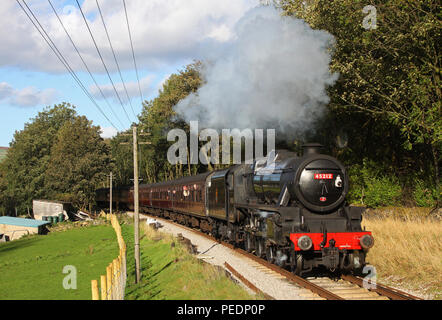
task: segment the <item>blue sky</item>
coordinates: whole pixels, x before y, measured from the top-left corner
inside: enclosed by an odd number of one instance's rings
[[[15,1],[9,0],[0,7],[0,39],[2,46],[0,57],[0,146],[8,146],[16,130],[22,130],[25,124],[47,106],[65,101],[75,105],[79,114],[84,115],[102,128],[107,135],[129,127],[130,123],[117,100],[80,13],[74,1],[51,0],[75,42],[119,120],[112,113],[87,73],[46,0],[27,0],[26,2],[36,15],[76,73],[117,128],[113,129],[111,124],[100,113],[67,72],[41,37]],[[202,52],[214,49],[217,45],[232,39],[234,26],[245,12],[257,4],[258,0],[148,0],[126,0],[139,73],[144,99],[153,99],[168,76],[200,56]],[[110,35],[136,115],[141,111],[141,106],[137,83],[124,16],[122,0],[99,0]],[[123,101],[131,121],[135,120],[121,83],[94,0],[85,0],[80,3],[86,15],[112,78]]]

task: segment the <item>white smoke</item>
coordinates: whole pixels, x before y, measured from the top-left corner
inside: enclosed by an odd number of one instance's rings
[[[334,40],[333,36],[326,32],[312,29],[302,20],[291,17],[282,17],[274,7],[258,7],[249,11],[239,20],[234,29],[235,33],[233,39],[202,57],[203,65],[201,72],[205,84],[195,94],[191,94],[177,105],[176,110],[186,121],[198,120],[201,127],[220,129],[226,128],[277,129],[277,133],[302,133],[311,128],[311,123],[323,114],[324,107],[329,101],[326,91],[327,86],[333,85],[339,75],[330,73],[331,49]]]

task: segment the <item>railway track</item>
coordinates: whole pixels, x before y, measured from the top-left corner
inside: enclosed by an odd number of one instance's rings
[[[252,265],[256,268],[270,274],[276,278],[283,279],[301,288],[306,289],[300,295],[306,299],[337,300],[422,300],[422,299],[396,289],[377,283],[375,287],[368,289],[364,287],[363,279],[352,275],[343,275],[338,279],[333,279],[329,277],[303,278],[296,275],[283,268],[271,263],[229,243],[217,239],[203,232],[188,227],[170,220],[150,215],[142,214],[145,216],[176,225],[210,240],[218,243],[233,250],[238,254],[248,258],[253,261]],[[267,299],[274,299],[274,298],[262,292],[257,288],[247,279],[235,270],[227,262],[223,265],[242,282],[254,291],[262,294]]]

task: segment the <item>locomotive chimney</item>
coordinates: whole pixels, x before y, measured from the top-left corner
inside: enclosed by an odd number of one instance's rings
[[[303,156],[315,154],[320,154],[322,149],[324,148],[324,146],[318,143],[310,143],[302,145],[303,151]]]

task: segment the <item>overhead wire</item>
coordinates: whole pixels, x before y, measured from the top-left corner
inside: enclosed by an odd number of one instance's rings
[[[122,107],[129,122],[130,123],[132,122],[131,121],[122,101],[120,96],[119,95],[114,83],[111,77],[107,67],[104,61],[100,51],[93,35],[89,25],[78,0],[76,0],[76,2],[78,6],[82,16],[90,35],[92,39],[101,61],[110,81],[117,97]]]
[[[126,95],[127,99],[129,103],[133,114],[136,120],[136,118],[137,118],[134,111],[131,100],[128,93],[125,83],[123,79],[120,67],[110,38],[101,9],[98,0],[96,0],[96,2],[99,12],[103,25],[109,44],[110,47],[114,58],[115,63],[117,67],[119,75],[123,85]]]
[[[131,48],[134,65],[137,79],[140,96],[141,102],[141,107],[143,104],[143,98],[139,77],[138,70],[136,62],[133,44],[130,27],[125,0],[123,0],[123,4],[125,13],[127,28],[128,31]],[[141,145],[139,144],[138,143],[138,147],[140,151],[139,167],[141,167],[142,157],[141,155],[142,153]]]
[[[62,54],[58,49],[55,44],[45,30],[33,12],[24,0],[23,1],[24,4],[34,18],[37,24],[34,21],[26,10],[20,2],[16,0],[20,7],[26,15],[36,29],[51,49],[57,57],[77,83],[86,95],[110,124],[115,128],[118,128],[113,123],[107,116],[103,111],[89,92],[78,77]],[[40,28],[36,25],[38,24]]]
[[[48,0],[49,3],[53,11],[61,25],[63,29],[70,41],[86,69],[99,91],[101,95],[114,115],[118,120],[124,129],[124,125],[121,120],[119,116],[117,115],[102,91],[95,78],[92,74],[89,68],[77,47],[58,14],[55,8],[50,0]]]
[[[130,28],[129,22],[126,5],[125,0],[123,0],[123,2],[125,13],[126,20],[129,37],[131,47],[132,55],[134,63],[139,90],[141,101],[141,105],[143,102],[143,97],[142,93],[141,88],[139,77],[138,70],[135,57],[133,43]]]

